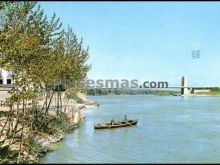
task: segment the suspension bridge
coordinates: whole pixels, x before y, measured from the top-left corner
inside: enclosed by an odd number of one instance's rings
[[[191,95],[189,94],[204,93],[209,92],[214,88],[220,88],[216,86],[205,86],[201,85],[195,86],[189,86],[188,79],[187,75],[185,75],[181,77],[181,83],[180,83],[181,85],[180,86],[170,85],[167,87],[170,89],[180,89],[181,93],[181,95],[186,96]]]

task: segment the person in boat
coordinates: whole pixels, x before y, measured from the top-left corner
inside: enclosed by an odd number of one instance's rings
[[[112,119],[110,123],[110,125],[113,125],[114,124],[114,120]]]
[[[124,123],[131,125],[128,121],[127,116],[127,115],[123,116],[125,117],[124,121],[126,122]]]
[[[126,116],[125,114],[124,119],[126,123],[128,122],[127,117],[127,115]]]

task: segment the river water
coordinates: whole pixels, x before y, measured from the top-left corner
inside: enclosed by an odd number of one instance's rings
[[[57,150],[48,153],[42,158],[40,163],[220,163],[220,97],[186,97],[164,96],[157,96],[146,95],[142,96],[94,96],[89,98],[100,103],[100,108],[89,108],[86,112],[86,118],[79,128],[73,131],[73,133],[66,136],[58,145]],[[125,114],[127,114],[128,119],[139,119],[137,126],[123,128],[104,130],[94,130],[94,123],[104,122],[108,122],[113,118],[117,120],[123,119]]]

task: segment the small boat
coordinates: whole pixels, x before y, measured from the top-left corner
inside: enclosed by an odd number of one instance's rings
[[[135,125],[137,124],[138,120],[129,120],[126,122],[127,121],[122,121],[111,123],[97,124],[94,125],[94,129],[109,129],[114,128],[125,127]]]

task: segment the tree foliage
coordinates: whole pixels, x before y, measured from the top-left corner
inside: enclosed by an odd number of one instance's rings
[[[49,20],[44,11],[37,2],[22,1],[18,2],[7,2],[0,1],[0,67],[12,72],[13,84],[13,88],[10,92],[10,96],[7,100],[6,104],[10,107],[10,111],[8,118],[9,125],[19,115],[20,119],[15,121],[22,126],[20,137],[20,151],[22,146],[23,134],[23,128],[27,125],[31,125],[32,131],[46,127],[48,120],[47,116],[51,101],[55,92],[57,93],[57,99],[60,100],[62,91],[53,91],[55,85],[65,86],[65,90],[69,92],[77,92],[82,88],[79,84],[80,81],[86,79],[86,76],[91,66],[86,63],[89,57],[88,48],[83,48],[83,39],[78,39],[70,26],[67,30],[62,29],[62,23],[55,13]],[[14,140],[14,133],[19,128],[11,126],[7,138]],[[38,100],[39,96],[45,96],[43,105],[39,105]],[[28,101],[32,101],[32,108],[26,108]],[[61,109],[62,111],[61,103],[58,102],[57,115]],[[46,116],[40,116],[41,112],[45,112]],[[23,108],[18,108],[21,102]],[[39,123],[40,119],[44,121],[40,124]],[[0,136],[3,136],[3,131],[1,131]],[[6,139],[4,139],[0,144],[3,144]],[[13,108],[17,104],[17,109]],[[31,121],[27,119],[31,117]]]

